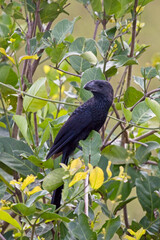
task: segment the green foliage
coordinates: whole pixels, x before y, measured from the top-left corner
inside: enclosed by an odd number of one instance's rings
[[[30,240],[45,239],[78,240],[99,239],[113,240],[117,234],[118,239],[159,239],[160,219],[160,207],[159,203],[160,195],[160,94],[159,83],[160,73],[159,60],[154,61],[154,66],[140,67],[138,60],[147,48],[147,44],[138,44],[137,39],[144,24],[140,22],[144,6],[153,0],[139,0],[138,5],[136,0],[77,0],[87,8],[95,27],[93,37],[87,38],[83,36],[76,38],[74,30],[80,17],[76,17],[72,20],[68,20],[69,1],[65,0],[49,1],[45,0],[37,1],[32,0],[12,1],[0,0],[1,11],[0,16],[0,159],[0,204],[1,238]],[[60,129],[77,106],[93,96],[83,88],[86,83],[96,79],[110,81],[114,88],[114,103],[109,112],[109,116],[100,132],[91,132],[87,139],[79,142],[83,150],[77,149],[70,158],[69,165],[60,164],[61,156],[46,160],[46,154]],[[54,205],[50,204],[52,191],[63,185],[61,207],[56,210]],[[135,210],[139,211],[137,201],[139,202],[141,212],[140,221],[126,213],[128,206],[133,201]],[[140,71],[141,76],[131,76],[135,64]],[[34,73],[39,69],[43,70],[43,76]],[[84,28],[90,28],[87,21]],[[59,22],[58,16],[62,17]]]

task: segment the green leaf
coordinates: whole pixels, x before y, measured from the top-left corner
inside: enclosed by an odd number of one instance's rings
[[[9,215],[10,214],[4,211],[0,210],[0,219],[10,224],[16,228],[20,230],[21,230],[21,227],[17,221]]]
[[[29,12],[34,13],[36,8],[36,4],[31,0],[27,0],[26,2],[27,4],[27,8]]]
[[[152,111],[156,116],[157,117],[159,122],[160,122],[160,104],[156,101],[149,98],[145,98],[145,101],[147,105]]]
[[[6,124],[2,122],[0,122],[0,127],[5,128],[6,128]]]
[[[4,38],[8,36],[9,32],[9,28],[5,25],[0,23],[0,37]]]
[[[58,16],[61,12],[66,12],[63,10],[63,6],[59,6],[61,5],[57,3],[59,2],[54,2],[48,3],[47,1],[43,1],[41,5],[40,6],[40,14],[41,20],[43,23],[47,23],[51,21],[54,21]],[[68,1],[66,0],[67,1],[63,1],[63,5]]]
[[[102,155],[103,155],[114,164],[126,164],[126,160],[127,162],[128,163],[133,161],[129,160],[127,160],[129,156],[127,152],[123,147],[115,145],[111,145],[106,147],[102,150]]]
[[[156,142],[152,141],[148,142],[146,142],[144,143],[148,145],[146,146],[141,145],[138,149],[137,147],[135,158],[136,156],[136,158],[139,162],[141,164],[147,161],[149,157],[151,151],[154,150],[158,149],[160,148],[160,144]]]
[[[124,102],[126,107],[130,107],[132,106],[139,100],[143,97],[143,93],[142,93],[134,88],[135,87],[129,87],[126,91],[124,95]]]
[[[141,68],[141,72],[143,77],[146,79],[151,79],[155,77],[156,77],[157,73],[157,72],[156,68],[151,67],[147,67],[145,68]]]
[[[100,147],[102,142],[101,139],[100,135],[96,131],[92,131],[89,135],[86,140],[82,141],[81,139],[80,144],[82,146],[83,152],[84,161],[86,165],[89,163],[90,163],[94,166],[96,166],[97,165],[99,161],[101,156],[100,151]]]
[[[51,56],[51,61],[54,63],[56,63],[60,65],[66,58],[66,54],[65,56],[67,49],[66,47],[63,43],[58,45],[54,48],[52,46],[52,48],[50,47],[46,48],[46,53],[47,53],[50,58]]]
[[[58,168],[56,169],[55,169],[48,174],[44,179],[43,182],[43,188],[48,191],[50,192],[56,189],[62,185],[63,185],[63,178],[65,175],[65,170],[62,168]]]
[[[91,6],[93,10],[93,11],[100,12],[102,11],[102,7],[101,0],[90,0]]]
[[[159,234],[160,224],[160,220],[159,218],[155,219],[153,220],[155,221],[149,220],[147,216],[145,216],[141,219],[140,224],[144,227],[142,228],[147,229],[147,232],[150,233],[151,236],[151,233],[156,236],[158,236],[157,233]]]
[[[83,213],[81,213],[78,217],[78,221],[73,221],[69,223],[69,228],[71,232],[72,232],[76,239],[81,240],[96,240],[97,238],[96,233],[91,230],[88,220],[88,217]]]
[[[119,203],[114,210],[114,214],[116,215],[118,211],[119,211],[125,207],[123,206],[125,206],[129,203],[137,198],[138,197],[132,197],[128,199]]]
[[[138,199],[144,211],[146,211],[147,215],[150,220],[153,220],[154,218],[154,211],[155,209],[159,209],[159,196],[156,195],[155,191],[159,191],[160,187],[160,178],[155,176],[151,176],[145,175],[147,176],[140,179],[140,178],[136,180],[136,188]]]
[[[80,96],[84,101],[89,100],[87,99],[91,98],[92,95],[93,94],[83,88],[86,83],[92,80],[105,80],[105,77],[100,68],[92,67],[94,68],[91,68],[85,71],[82,76],[81,81]]]
[[[18,78],[16,74],[13,70],[11,66],[9,65],[4,64],[0,64],[0,82],[14,86],[17,84],[18,80]],[[2,88],[1,85],[0,88]]]
[[[106,14],[109,15],[115,14],[121,10],[121,5],[119,1],[117,0],[105,0],[104,2],[104,6]]]
[[[128,66],[129,65],[138,64],[137,60],[134,58],[128,57],[124,55],[117,55],[119,56],[114,56],[113,59],[113,61],[114,59],[113,64],[115,64],[116,67]]]
[[[47,92],[45,84],[46,84],[46,78],[41,78],[34,82],[33,84],[30,89],[29,89],[27,93],[34,96],[44,98],[48,99],[47,98]],[[25,111],[31,112],[35,112],[40,109],[44,107],[47,103],[47,101],[45,101],[37,99],[27,96],[25,96],[24,99],[23,104],[23,108],[24,106]]]
[[[45,212],[43,213],[39,216],[42,216],[40,217],[46,220],[54,221],[55,220],[56,221],[61,220],[61,221],[69,223],[70,221],[70,219],[66,217],[61,216],[55,213],[49,212]]]
[[[6,183],[0,182],[0,199],[2,199],[3,198],[7,188],[8,187],[4,184]]]
[[[23,141],[19,141],[12,138],[2,137],[0,137],[0,162],[4,163],[6,166],[25,176],[30,175],[30,174],[37,175],[38,169],[35,165],[33,165],[30,161],[22,159],[20,155],[23,154],[29,155],[33,154],[31,149],[29,147],[27,143],[26,145]]]
[[[155,116],[154,114],[147,105],[145,101],[142,102],[141,101],[138,105],[137,104],[133,110],[132,114],[132,118],[133,122],[135,122],[137,124],[141,124],[148,121],[150,119],[154,117]]]
[[[47,126],[42,135],[39,146],[39,149],[41,149],[45,142],[49,139],[50,135],[50,128],[51,127]]]
[[[143,77],[133,76],[134,82],[137,84],[144,90],[144,78]]]
[[[28,126],[27,121],[25,117],[21,115],[15,115],[14,114],[13,119],[21,132],[23,136],[28,144],[29,145],[30,143],[27,132]]]
[[[108,240],[112,239],[112,238],[118,229],[120,228],[121,224],[120,218],[118,215],[116,218],[110,219],[106,221],[102,228],[105,228],[106,231],[105,238],[103,239]]]
[[[31,207],[33,203],[37,201],[41,198],[48,194],[48,191],[44,190],[37,192],[32,195],[31,196],[27,201],[26,204],[27,207]]]
[[[98,48],[100,53],[103,58],[105,57],[108,49],[110,45],[110,41],[108,40],[106,36],[101,36],[101,38],[97,43]]]
[[[132,118],[132,112],[128,109],[124,108],[122,104],[123,115],[124,114],[126,121],[128,121],[129,122]]]
[[[73,43],[71,43],[69,50],[69,52],[76,52],[81,54],[87,52],[87,51],[91,51],[95,56],[96,54],[96,48],[95,41],[91,39],[86,39],[82,37],[81,38],[77,38]],[[78,56],[71,56],[70,58],[70,62],[74,70],[78,72],[79,73],[83,72],[87,69],[91,67],[90,63],[86,60]]]
[[[90,51],[88,51],[83,53],[80,55],[80,56],[88,61],[90,64],[95,65],[96,65],[98,60],[97,59],[95,55]]]
[[[18,213],[19,214],[20,213],[25,216],[27,216],[31,215],[35,213],[36,209],[35,205],[30,206],[32,207],[28,207],[23,203],[16,203],[18,204],[13,204],[12,207],[12,209]]]
[[[57,45],[61,43],[67,36],[67,35],[72,33],[74,26],[75,22],[80,18],[78,17],[76,18],[72,21],[70,21],[66,19],[64,19],[56,24],[54,28],[51,33],[51,37],[56,40],[56,43]]]

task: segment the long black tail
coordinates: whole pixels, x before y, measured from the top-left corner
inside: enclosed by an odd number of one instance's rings
[[[61,186],[55,190],[54,191],[52,197],[51,204],[52,204],[56,205],[56,209],[57,209],[61,206],[60,205],[62,194],[63,185]],[[63,151],[62,160],[61,162],[67,165],[68,165],[69,154],[68,156],[65,151],[64,153]]]
[[[52,204],[56,205],[56,209],[58,209],[60,207],[61,197],[63,186],[64,185],[61,186],[55,190],[54,191],[52,197],[51,204]]]

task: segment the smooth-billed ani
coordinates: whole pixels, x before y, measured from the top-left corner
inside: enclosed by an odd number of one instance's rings
[[[103,125],[106,119],[109,109],[112,104],[113,98],[113,89],[110,83],[104,80],[93,80],[84,85],[84,89],[92,92],[94,96],[80,106],[74,111],[58,133],[50,150],[45,159],[49,159],[52,155],[54,159],[58,155],[62,154],[62,163],[68,164],[68,160],[70,155],[75,149],[77,147],[80,140],[85,140],[89,134],[92,130],[99,131]],[[56,205],[56,209],[60,206],[61,194],[63,186],[62,186],[55,190],[53,194],[51,203]]]

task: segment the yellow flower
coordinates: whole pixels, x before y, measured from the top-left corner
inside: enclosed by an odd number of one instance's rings
[[[126,182],[129,181],[127,180],[131,178],[131,177],[127,175],[128,174],[124,172],[124,169],[121,165],[120,167],[120,171],[119,175],[113,178],[115,180]]]
[[[17,180],[12,180],[11,179],[10,184],[15,186],[16,188],[20,189],[20,187],[22,183],[22,178],[20,178],[20,180],[19,178],[17,182]]]
[[[114,17],[111,17],[109,20],[110,23],[115,23],[115,21]]]
[[[137,20],[137,27],[141,29],[142,28],[146,25],[145,24],[144,22],[141,22]]]
[[[74,159],[71,163],[69,169],[70,174],[72,175],[76,173],[82,166],[83,164],[81,160],[79,159],[81,158],[76,158],[78,159]]]
[[[70,167],[64,164],[64,163],[60,163],[60,165],[66,172],[69,168]]]
[[[108,175],[108,179],[110,179],[112,177],[112,173],[110,169],[111,165],[111,161],[108,161],[108,167],[107,165],[106,171]]]
[[[49,69],[51,69],[49,65],[44,65],[43,69],[46,75],[49,71],[51,70]]]
[[[38,58],[39,58],[37,54],[33,55],[29,55],[23,56],[19,58],[19,64],[20,64],[22,60],[26,60],[33,59],[38,60]]]
[[[136,13],[141,14],[139,13],[143,12],[144,8],[144,6],[143,8],[140,4],[138,7],[137,5],[136,12]]]
[[[34,182],[37,177],[36,177],[31,174],[32,175],[27,176],[24,180],[22,184],[21,189],[22,191],[30,184]]]
[[[27,196],[28,194],[29,196],[33,194],[42,190],[39,186],[35,186],[37,187],[34,187],[31,191],[27,192]]]
[[[12,43],[13,43],[17,40],[13,38],[12,38],[11,37],[9,41]]]
[[[93,166],[89,163],[88,164],[89,171],[93,170]]]
[[[8,55],[7,54],[4,48],[0,48],[0,53],[4,55],[15,65],[16,64],[14,59]]]
[[[96,190],[102,186],[104,181],[104,173],[102,169],[98,167],[95,167],[90,173],[89,179],[91,187]]]
[[[2,205],[0,208],[0,210],[9,210],[11,205],[11,202],[9,201],[7,201],[3,199],[1,199],[0,202]]]
[[[132,231],[134,230],[128,229],[126,230],[128,231],[130,235],[131,235],[133,236],[125,235],[124,237],[125,239],[132,240],[140,240],[142,236],[146,233],[146,230],[142,228],[141,228],[136,232]]]
[[[69,187],[73,186],[75,183],[86,178],[87,176],[88,171],[86,172],[80,172],[76,173],[72,180],[69,184]]]

